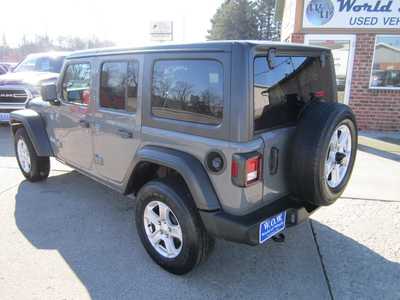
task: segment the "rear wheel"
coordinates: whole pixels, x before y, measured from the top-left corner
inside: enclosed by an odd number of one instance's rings
[[[142,187],[138,194],[136,201],[136,225],[138,233],[145,248],[149,255],[156,263],[169,272],[176,274],[184,274],[190,271],[198,264],[206,259],[213,247],[214,241],[206,232],[191,198],[190,194],[183,183],[178,181],[154,180]]]
[[[32,182],[40,181],[44,180],[48,177],[50,169],[50,162],[49,157],[41,157],[37,156],[36,152],[31,142],[29,137],[26,132],[25,128],[22,127],[17,130],[15,134],[15,141],[14,143],[17,160],[21,171],[26,179]]]

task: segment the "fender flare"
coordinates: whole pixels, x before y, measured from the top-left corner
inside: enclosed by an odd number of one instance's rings
[[[217,195],[211,182],[209,177],[200,161],[192,155],[181,151],[159,146],[145,146],[137,151],[131,167],[128,173],[131,176],[135,176],[135,168],[142,162],[149,162],[164,166],[175,170],[183,177],[191,193],[196,206],[198,209],[208,211],[213,211],[221,209]],[[127,189],[128,183],[130,178],[127,179],[125,186],[125,192]]]
[[[42,118],[36,111],[29,109],[24,109],[20,110],[14,111],[10,113],[10,125],[13,127],[19,124],[22,124],[26,131],[31,141],[36,152],[39,157],[49,156],[53,156],[53,153],[49,139],[46,131],[44,122]],[[13,134],[15,134],[15,130],[12,130]]]

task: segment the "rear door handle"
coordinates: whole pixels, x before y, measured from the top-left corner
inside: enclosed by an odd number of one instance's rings
[[[79,121],[79,125],[84,128],[89,128],[90,126],[90,125],[89,121],[88,121],[84,119],[80,119]]]
[[[130,131],[122,129],[118,129],[118,135],[122,137],[123,138],[124,138],[128,139],[133,138],[133,133]]]

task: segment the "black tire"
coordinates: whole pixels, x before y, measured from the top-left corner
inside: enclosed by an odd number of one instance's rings
[[[208,235],[202,223],[199,215],[188,190],[183,182],[176,180],[157,179],[149,182],[141,188],[137,196],[135,213],[136,217],[136,228],[144,247],[149,255],[156,263],[169,272],[174,274],[181,275],[187,273],[207,258],[214,246],[214,239]],[[151,243],[146,233],[144,225],[144,212],[147,205],[152,201],[158,201],[167,205],[172,211],[176,217],[182,230],[182,247],[180,253],[174,258],[168,258],[158,253]]]
[[[14,146],[18,164],[22,173],[27,180],[33,182],[41,181],[45,180],[48,176],[50,171],[50,162],[49,157],[41,157],[37,156],[36,152],[30,139],[24,127],[21,127],[16,131],[14,139]],[[29,154],[31,164],[29,172],[26,172],[21,165],[20,158],[18,154],[17,145],[20,138],[24,141],[27,147]]]
[[[354,114],[348,106],[342,104],[331,102],[315,102],[305,109],[298,123],[292,147],[291,156],[291,168],[290,172],[291,178],[290,184],[292,193],[297,201],[306,202],[319,206],[330,205],[342,194],[348,182],[351,175],[355,160],[357,147],[357,128]],[[325,161],[328,155],[330,140],[335,130],[342,125],[346,125],[350,131],[351,137],[351,153],[347,170],[342,180],[339,185],[333,188],[328,185],[324,172],[325,166]]]

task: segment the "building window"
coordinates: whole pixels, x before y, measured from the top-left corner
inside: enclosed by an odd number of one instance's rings
[[[83,105],[88,105],[90,100],[90,93],[91,69],[89,63],[77,63],[68,65],[64,76],[62,86],[62,90],[63,100],[72,103]]]
[[[101,107],[119,110],[125,110],[129,112],[136,112],[137,96],[138,62],[107,62],[102,64],[100,91],[100,105]]]
[[[370,88],[385,89],[400,89],[400,35],[376,35],[374,58],[372,68],[370,83]]]
[[[216,61],[210,60],[161,60],[154,63],[151,102],[153,115],[159,117],[177,120],[214,125],[221,123],[223,112],[223,72],[222,65]]]

